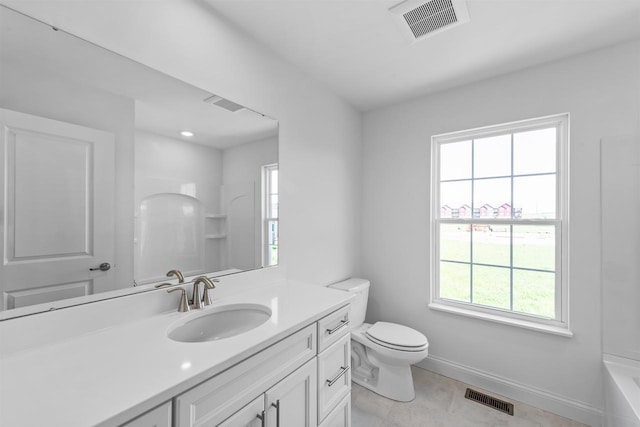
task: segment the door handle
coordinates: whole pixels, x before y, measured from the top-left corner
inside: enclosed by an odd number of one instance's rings
[[[112,266],[108,263],[103,263],[98,266],[100,267],[91,268],[88,270],[93,271],[98,271],[96,270],[103,271],[108,271],[111,267]]]

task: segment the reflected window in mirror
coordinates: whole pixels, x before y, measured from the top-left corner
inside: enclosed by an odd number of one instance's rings
[[[278,264],[278,164],[272,164],[263,166],[263,192],[264,208],[263,221],[264,249],[264,266],[272,266]]]

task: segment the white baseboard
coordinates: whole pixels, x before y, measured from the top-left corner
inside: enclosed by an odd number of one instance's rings
[[[577,401],[501,377],[430,355],[428,358],[417,364],[416,366],[488,391],[541,409],[594,427],[599,427],[603,425],[603,410],[593,407],[583,402]]]

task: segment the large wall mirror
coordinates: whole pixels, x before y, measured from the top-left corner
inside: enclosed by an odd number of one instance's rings
[[[176,279],[165,276],[171,269],[180,269],[187,279],[200,275],[219,276],[273,265],[278,263],[278,122],[241,105],[185,83],[6,8],[0,7],[0,124],[2,129],[0,158],[1,266],[0,273],[1,319],[152,289],[154,283]]]

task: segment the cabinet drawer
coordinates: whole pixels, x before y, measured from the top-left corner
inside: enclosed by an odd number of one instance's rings
[[[347,333],[348,329],[349,319],[350,305],[347,305],[332,313],[318,321],[318,353],[323,351]]]
[[[350,393],[351,385],[350,358],[350,334],[346,334],[326,350],[318,355],[318,423],[322,422],[343,398]]]
[[[216,426],[262,393],[309,360],[313,358],[316,352],[316,325],[312,324],[227,370],[175,398],[174,404],[176,427],[193,427]]]
[[[343,398],[343,399],[333,410],[319,426],[320,427],[351,427],[351,394],[349,394]]]
[[[263,424],[260,416],[264,417],[264,396],[262,394],[219,425],[218,427],[261,427]]]

